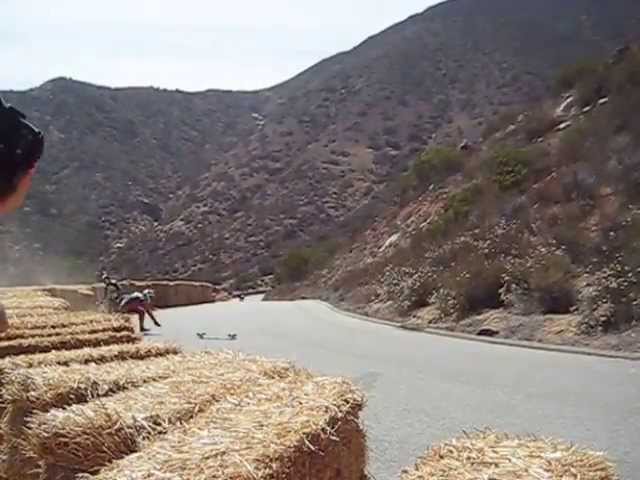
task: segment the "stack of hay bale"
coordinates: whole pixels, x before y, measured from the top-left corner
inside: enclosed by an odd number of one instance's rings
[[[174,346],[139,343],[126,318],[89,312],[73,313],[66,311],[63,303],[48,302],[46,295],[29,293],[29,299],[41,308],[36,315],[13,315],[12,329],[0,338],[0,416],[3,420],[0,430],[0,479],[57,480],[87,478],[190,478],[283,479],[363,480],[366,455],[364,434],[358,419],[364,402],[361,394],[346,380],[316,377],[289,364],[227,353],[182,354]],[[16,312],[19,301],[15,298],[7,309]]]
[[[8,314],[10,329],[0,335],[0,358],[16,355],[31,354],[73,349],[140,342],[140,337],[134,333],[133,325],[128,317],[84,312],[71,312],[67,301],[52,296],[45,292],[34,290],[6,290],[0,294],[0,299]]]
[[[431,448],[418,462],[414,468],[404,472],[400,480],[484,480],[489,479],[512,480],[618,480],[618,476],[614,467],[603,454],[582,449],[562,442],[532,437],[518,437],[491,431],[483,431],[462,437]]]

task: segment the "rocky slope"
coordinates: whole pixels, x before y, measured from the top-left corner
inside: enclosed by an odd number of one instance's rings
[[[416,159],[411,169],[398,182],[404,192],[402,205],[390,209],[350,244],[345,245],[328,264],[300,285],[283,285],[275,296],[319,296],[354,310],[402,322],[408,328],[442,328],[469,333],[640,351],[640,285],[637,280],[640,269],[640,123],[636,114],[640,106],[640,47],[621,48],[607,61],[574,64],[560,71],[558,89],[569,89],[519,113],[497,117],[486,129],[487,139],[465,148],[429,148]],[[297,266],[291,261],[282,266],[291,270]]]
[[[177,277],[217,281],[248,271],[258,276],[272,272],[274,261],[293,246],[327,235],[342,235],[358,228],[388,202],[379,200],[384,188],[427,144],[477,138],[486,119],[506,107],[534,102],[546,93],[553,71],[571,59],[606,53],[637,31],[640,5],[633,0],[597,1],[451,0],[382,32],[351,51],[329,58],[289,81],[268,90],[247,93],[212,91],[193,93],[140,88],[113,90],[59,78],[30,91],[2,93],[47,131],[47,151],[27,209],[2,226],[0,257],[8,268],[0,280],[5,283],[74,279],[82,280],[102,262],[121,275]]]

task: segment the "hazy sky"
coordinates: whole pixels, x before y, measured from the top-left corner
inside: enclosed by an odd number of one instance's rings
[[[438,2],[434,0],[109,0],[1,0],[0,45],[0,89],[21,89],[33,87],[53,77],[64,76],[110,86],[148,85],[189,90],[199,90],[208,88],[255,89],[279,83],[326,57],[351,48],[369,36]]]

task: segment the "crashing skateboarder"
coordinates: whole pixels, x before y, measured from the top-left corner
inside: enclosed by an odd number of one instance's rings
[[[153,289],[146,289],[142,292],[136,292],[122,297],[119,304],[119,308],[122,313],[137,313],[139,320],[139,327],[141,332],[148,332],[149,330],[144,327],[144,323],[145,315],[148,315],[157,327],[161,327],[160,323],[157,320],[152,311],[153,307],[152,302],[154,295]]]

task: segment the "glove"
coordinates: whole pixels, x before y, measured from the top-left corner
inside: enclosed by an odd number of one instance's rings
[[[26,116],[15,108],[6,104],[0,98],[0,200],[10,197],[15,191],[20,180],[33,169],[42,155],[44,147],[44,138],[42,133],[35,127],[26,121]]]

